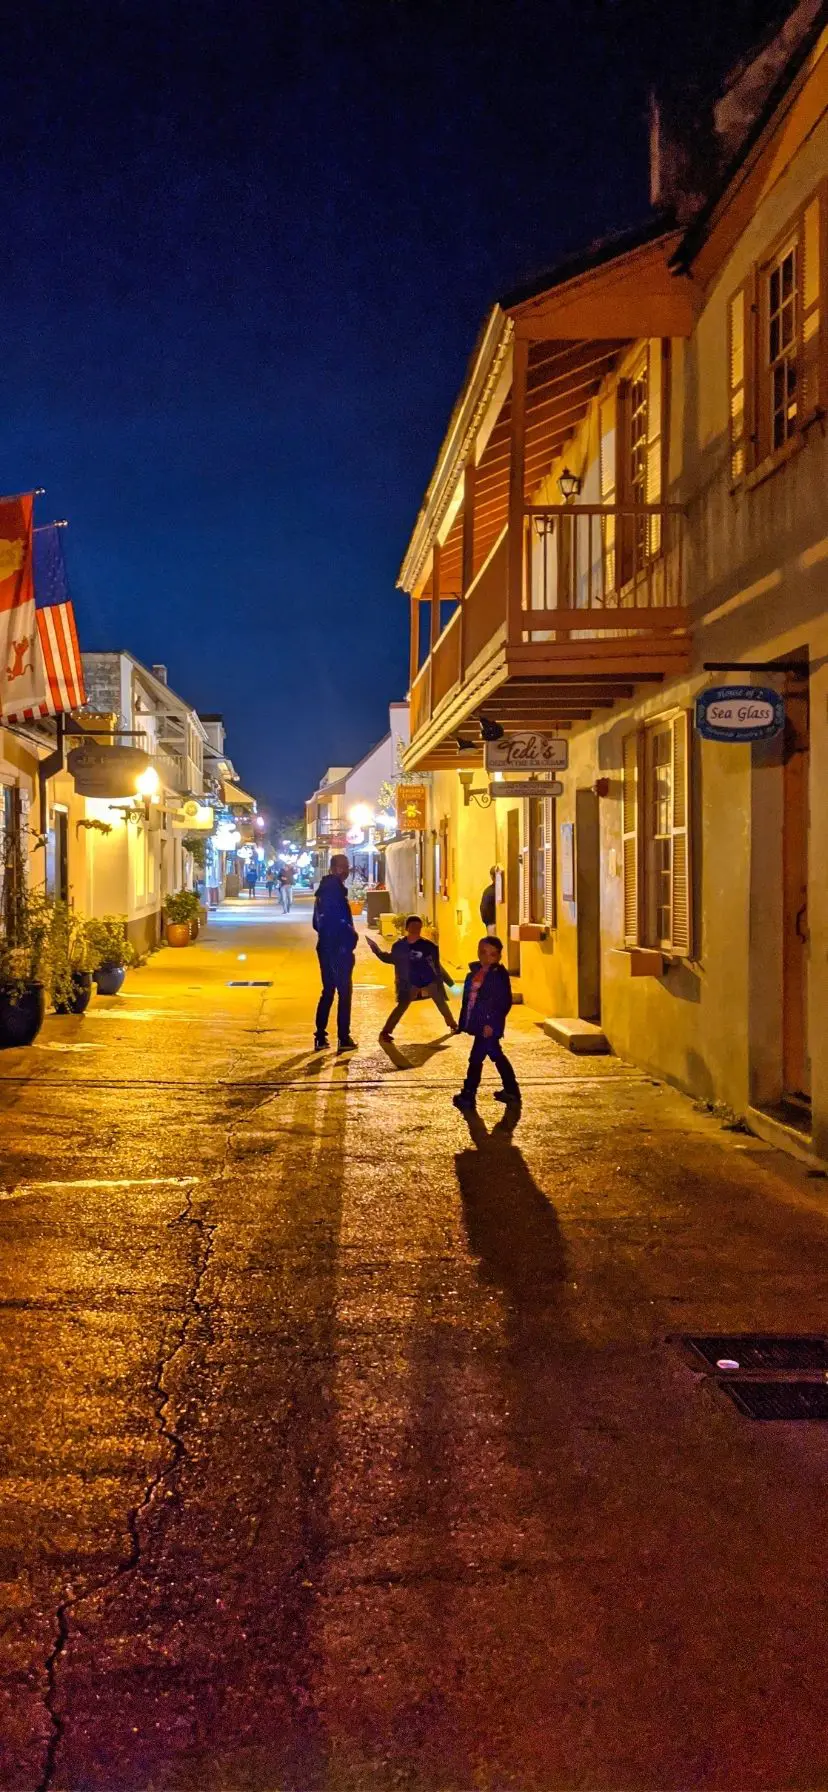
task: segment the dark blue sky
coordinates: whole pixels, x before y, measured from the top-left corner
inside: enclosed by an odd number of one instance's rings
[[[387,700],[405,694],[408,614],[394,577],[481,317],[498,292],[567,249],[645,214],[647,84],[700,59],[715,24],[732,32],[762,11],[761,0],[675,0],[316,0],[297,6],[179,0],[63,1],[6,23],[0,85],[3,131],[3,421],[0,436],[0,490],[46,486],[38,517],[68,516],[66,552],[83,645],[129,648],[146,661],[166,660],[172,684],[199,708],[224,711],[230,748],[244,782],[267,802],[300,802],[329,762],[351,762],[384,731]]]

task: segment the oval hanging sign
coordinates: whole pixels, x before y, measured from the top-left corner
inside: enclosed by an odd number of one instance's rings
[[[784,699],[774,690],[764,687],[732,685],[705,690],[696,699],[695,723],[697,731],[707,740],[726,743],[734,742],[745,743],[771,738],[782,730],[785,718]]]

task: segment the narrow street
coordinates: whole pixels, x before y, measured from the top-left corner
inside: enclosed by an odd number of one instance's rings
[[[49,1019],[35,1046],[0,1061],[2,1409],[0,1783],[4,1789],[383,1790],[818,1786],[828,1783],[825,1562],[828,1437],[820,1425],[752,1424],[683,1359],[671,1333],[824,1331],[828,1184],[615,1059],[577,1060],[551,1044],[530,1009],[514,1010],[508,1034],[525,1101],[514,1132],[493,1101],[490,1071],[472,1127],[451,1106],[465,1052],[424,1003],[403,1021],[395,1063],[376,1042],[391,1001],[390,974],[359,946],[352,1057],[309,1053],[317,980],[307,901],[284,919],[264,902],[227,904],[188,951],[165,950],[79,1019]]]

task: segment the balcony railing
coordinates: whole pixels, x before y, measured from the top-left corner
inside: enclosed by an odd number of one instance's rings
[[[508,531],[504,529],[410,687],[411,731],[413,739],[453,692],[457,697],[470,674],[478,681],[491,663],[505,661],[506,673],[531,674],[531,649],[535,647],[546,677],[557,650],[563,662],[579,642],[590,641],[591,677],[601,677],[601,642],[607,642],[608,672],[617,672],[623,639],[657,656],[660,643],[666,666],[671,652],[665,642],[686,629],[684,546],[684,513],[679,505],[573,504],[528,507],[524,516],[523,585],[520,604],[511,609],[511,630],[507,597]]]
[[[527,511],[526,570],[521,637],[525,642],[560,635],[585,639],[606,631],[617,633],[669,631],[684,625],[683,510],[677,505],[583,505],[534,506]]]

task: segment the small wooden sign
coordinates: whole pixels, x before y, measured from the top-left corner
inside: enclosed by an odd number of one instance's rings
[[[566,770],[568,766],[568,742],[562,738],[547,736],[534,732],[504,735],[500,740],[485,742],[485,767],[489,772],[494,770],[524,774]]]
[[[534,780],[506,782],[499,780],[489,784],[489,794],[492,799],[515,798],[537,798],[545,800],[562,796],[564,789],[563,784],[559,781],[546,781]]]
[[[396,790],[397,827],[399,832],[414,831],[424,831],[426,826],[426,787],[422,785],[407,785],[399,784]]]
[[[137,795],[137,778],[151,767],[152,761],[146,752],[135,747],[114,745],[110,746],[99,745],[90,740],[83,745],[73,749],[67,756],[67,768],[73,778],[77,793],[84,796],[102,798],[126,798]]]

